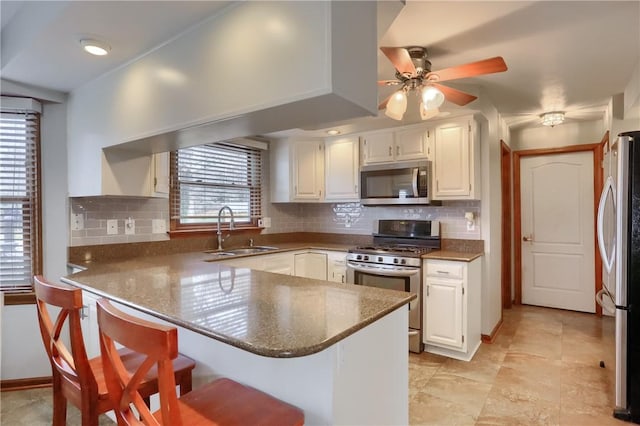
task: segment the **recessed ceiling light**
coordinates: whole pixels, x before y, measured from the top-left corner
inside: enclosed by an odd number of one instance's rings
[[[89,39],[81,39],[80,43],[85,51],[93,55],[99,56],[103,56],[108,54],[111,50],[111,46],[106,43],[100,41]]]
[[[339,130],[335,129],[331,129],[326,132],[328,135],[333,136],[337,135],[341,133]]]

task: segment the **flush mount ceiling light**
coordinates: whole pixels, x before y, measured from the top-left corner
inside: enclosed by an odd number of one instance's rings
[[[442,84],[441,82],[506,71],[507,67],[502,57],[496,57],[443,69],[436,71],[431,71],[431,63],[427,58],[427,49],[419,46],[409,46],[407,47],[380,47],[381,52],[390,60],[396,70],[395,79],[378,81],[378,85],[385,86],[398,85],[402,87],[379,105],[379,109],[386,109],[385,114],[396,120],[401,120],[406,110],[407,94],[411,92],[419,93],[420,103],[420,115],[423,120],[430,118],[438,114],[438,109],[446,100],[462,107],[475,100],[477,97]]]
[[[559,124],[563,123],[564,119],[564,113],[555,111],[553,112],[548,112],[541,115],[541,124],[545,126],[550,126],[552,127]]]
[[[107,55],[110,51],[111,47],[109,44],[99,41],[91,39],[81,39],[80,43],[84,50],[92,55],[101,56]]]
[[[328,130],[326,133],[331,136],[339,135],[341,132],[339,130],[335,129],[330,129],[332,130]]]

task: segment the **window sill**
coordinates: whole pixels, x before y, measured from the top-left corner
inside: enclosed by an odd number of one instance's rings
[[[168,234],[171,239],[178,238],[198,237],[215,235],[217,231],[217,227],[200,227],[196,228],[187,228],[168,231]],[[230,231],[227,227],[221,229],[223,232],[232,234],[253,233],[258,233],[264,229],[263,227],[252,226],[247,226],[237,227]]]
[[[35,292],[27,292],[23,293],[4,293],[4,306],[16,305],[20,305],[35,304],[36,299]]]

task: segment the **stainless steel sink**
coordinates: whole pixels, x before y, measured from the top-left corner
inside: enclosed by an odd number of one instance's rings
[[[269,251],[277,250],[277,247],[267,246],[252,246],[250,247],[243,247],[221,251],[213,250],[206,251],[205,253],[209,253],[221,256],[226,256],[241,255],[261,253]]]

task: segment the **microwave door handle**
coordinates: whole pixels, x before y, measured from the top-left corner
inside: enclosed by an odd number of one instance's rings
[[[419,170],[416,166],[416,168],[413,168],[412,175],[412,183],[413,195],[414,199],[419,197],[418,186],[418,176]]]
[[[615,194],[615,189],[612,176],[609,176],[606,181],[600,198],[597,216],[597,237],[600,254],[607,273],[610,273],[613,267],[613,263],[615,258],[615,245],[613,246],[610,254],[607,254],[605,241],[604,240],[604,214],[607,196],[611,191],[613,201],[614,211],[616,207]]]

